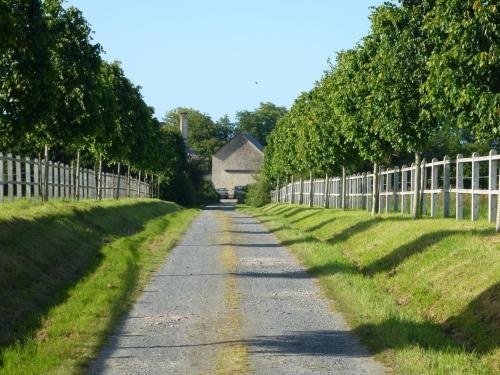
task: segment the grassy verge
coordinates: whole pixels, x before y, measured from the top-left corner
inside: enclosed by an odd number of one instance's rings
[[[342,312],[361,339],[376,356],[392,368],[396,374],[500,374],[500,238],[490,223],[425,218],[416,222],[403,215],[383,215],[374,217],[363,211],[330,210],[292,205],[269,205],[259,209],[244,207],[240,208],[262,220],[302,262],[308,269],[309,273],[317,278],[336,309]]]
[[[44,205],[24,203],[2,205],[0,213],[0,374],[61,374],[84,373],[88,362],[93,358],[144,285],[197,213],[194,209],[186,210],[176,204],[154,200],[125,200],[96,202],[53,202]]]

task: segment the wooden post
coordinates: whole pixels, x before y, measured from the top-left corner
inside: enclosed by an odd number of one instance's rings
[[[309,198],[309,207],[313,207],[314,190],[313,187],[313,175],[311,170],[310,175],[310,181]]]
[[[48,181],[48,193],[49,199],[54,197],[54,163],[51,161],[49,161],[48,164],[49,168]]]
[[[329,208],[329,203],[330,189],[330,185],[329,178],[328,174],[326,174],[325,179],[325,202],[324,204],[325,208]]]
[[[431,217],[436,217],[437,213],[437,207],[438,209],[437,202],[438,195],[439,194],[434,191],[438,189],[438,169],[436,165],[435,164],[438,160],[435,158],[432,159],[431,172],[431,193],[430,198],[431,196]]]
[[[74,196],[76,200],[79,200],[80,198],[80,152],[78,149],[77,153],[76,168],[75,178],[75,192]]]
[[[97,190],[97,198],[98,200],[102,200],[102,188],[103,184],[102,165],[103,167],[102,158],[102,153],[99,154],[98,171],[98,175],[97,179],[98,183]]]
[[[398,212],[399,210],[399,200],[398,196],[400,189],[400,185],[399,180],[400,172],[399,167],[395,167],[394,169],[393,180],[394,178],[393,185],[393,208],[394,212]]]
[[[421,209],[421,213],[422,215],[426,215],[427,211],[427,203],[425,194],[425,190],[427,185],[427,173],[426,162],[425,158],[424,158],[421,163],[421,178],[420,195]]]
[[[59,169],[60,163],[58,162],[54,162],[54,185],[54,198],[58,198],[59,196],[59,186],[60,180],[59,176],[60,168]]]
[[[294,176],[292,173],[291,180],[291,194],[290,203],[293,204],[295,203],[295,189],[294,180]]]
[[[420,207],[420,201],[421,167],[420,152],[415,152],[415,160],[413,186],[414,190],[413,191],[413,198],[412,215],[413,219],[417,219],[420,215],[421,212]]]
[[[450,209],[450,167],[451,161],[449,156],[445,156],[444,158],[443,175],[443,181],[444,201],[443,210],[444,210],[443,214],[444,218],[449,217]]]
[[[367,173],[365,172],[362,173],[362,177],[361,194],[362,192],[361,201],[361,209],[365,210],[366,208],[367,210]]]
[[[407,171],[403,170],[408,167],[407,166],[403,164],[402,168],[401,169],[401,206],[400,210],[402,214],[406,211],[407,199],[406,193],[407,189]]]
[[[3,154],[4,153],[0,152],[0,204],[3,203],[4,199],[4,161]]]
[[[18,154],[16,157],[15,167],[16,171],[16,197],[18,200],[23,198],[22,189],[22,177],[21,162],[21,158]]]
[[[31,186],[32,182],[31,177],[31,161],[29,157],[26,157],[25,160],[25,196],[27,200],[31,200],[32,195],[31,192]]]
[[[128,164],[127,169],[127,198],[130,198],[131,196],[131,183],[130,168],[130,164]]]
[[[49,198],[49,149],[47,144],[45,144],[44,151],[44,171],[43,175],[44,187],[43,197],[45,202],[47,202]]]
[[[389,169],[386,172],[386,185],[384,190],[385,194],[385,212],[387,213],[389,212],[390,198],[389,194],[391,190],[391,173]]]
[[[138,182],[138,198],[141,198],[141,176],[142,170],[139,170],[138,179],[137,184]]]
[[[117,167],[117,180],[116,197],[114,198],[119,199],[120,197],[120,185],[121,179],[120,175],[121,171],[121,164],[122,163],[118,162]]]
[[[378,163],[374,163],[373,176],[372,200],[372,214],[374,214],[378,213],[379,209],[379,196],[378,198],[379,192],[379,168]]]
[[[7,153],[7,174],[8,194],[8,201],[11,202],[13,201],[14,193],[14,183],[13,178],[14,180],[13,173],[13,158],[11,153]]]
[[[498,189],[497,202],[497,206],[496,227],[496,231],[497,233],[500,232],[500,172],[498,175]]]
[[[288,177],[286,177],[285,180],[285,190],[284,199],[284,203],[288,203],[289,196],[288,195]]]
[[[479,194],[475,193],[476,190],[479,190],[479,162],[474,160],[474,159],[479,157],[479,153],[475,152],[472,155],[473,160],[472,163],[472,182],[471,187],[472,191],[471,192],[471,221],[475,221],[479,219],[479,212],[480,198]]]
[[[378,212],[380,215],[383,211],[383,206],[382,204],[384,188],[384,182],[382,173],[385,171],[385,168],[379,167],[379,175],[378,179],[379,183],[378,192],[379,199],[378,208]]]
[[[345,210],[347,208],[346,205],[346,173],[345,166],[342,166],[342,174],[341,193],[341,208]]]
[[[491,150],[489,154],[489,158],[488,191],[488,218],[489,222],[495,221],[497,214],[497,201],[498,197],[492,192],[495,190],[497,178],[496,174],[497,172],[497,160],[493,160],[493,157],[497,155],[497,153],[495,150]]]
[[[38,200],[40,196],[39,195],[39,189],[40,165],[40,161],[39,157],[34,159],[33,170],[33,186],[34,186],[33,190],[33,194],[34,198]]]
[[[456,219],[462,219],[463,217],[463,194],[458,190],[463,189],[463,165],[460,161],[461,158],[463,158],[463,155],[459,154],[456,159]]]
[[[300,183],[299,190],[300,188],[299,199],[299,203],[301,206],[304,202],[304,196],[303,198],[304,190],[304,183],[302,175],[301,175],[300,179]]]

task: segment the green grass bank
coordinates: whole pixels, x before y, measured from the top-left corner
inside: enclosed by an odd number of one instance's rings
[[[494,232],[494,226],[484,221],[474,222],[464,220],[424,218],[415,222],[405,215],[397,214],[373,216],[363,211],[347,211],[290,205],[272,204],[258,209],[242,206],[242,210],[259,218],[306,267],[311,275],[317,278],[335,310],[341,311],[367,347],[396,374],[500,374],[500,236]]]
[[[85,373],[87,364],[93,358],[147,282],[152,273],[161,265],[170,250],[199,211],[195,209],[185,209],[173,203],[142,199],[144,200],[98,201],[56,201],[43,204],[24,202],[1,205],[0,210],[0,374],[74,374]]]

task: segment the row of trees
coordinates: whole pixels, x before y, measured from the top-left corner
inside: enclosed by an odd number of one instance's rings
[[[0,2],[0,150],[31,155],[45,150],[47,158],[49,148],[60,160],[73,159],[80,165],[80,154],[84,163],[95,163],[104,160],[109,164],[127,164],[134,170],[143,170],[159,176],[167,183],[174,183],[176,178],[184,172],[186,159],[184,144],[177,129],[162,129],[159,121],[153,117],[154,110],[144,102],[139,86],[134,85],[125,75],[118,62],[108,63],[102,59],[103,48],[92,40],[92,30],[80,11],[74,7],[64,8],[61,0],[12,0]]]
[[[499,17],[498,8],[493,1],[459,0],[401,0],[399,5],[387,3],[372,10],[370,32],[354,48],[338,53],[335,62],[311,91],[301,94],[268,138],[264,168],[265,178],[274,184],[280,177],[312,173],[325,174],[336,174],[347,171],[356,171],[370,163],[378,176],[381,165],[407,158],[410,153],[414,155],[416,164],[420,163],[422,152],[428,149],[444,153],[466,147],[472,143],[479,148],[499,147],[500,143],[500,78]],[[419,216],[419,201],[415,198],[413,216]],[[373,210],[377,210],[377,192],[375,188]],[[373,187],[379,187],[376,180]]]
[[[215,121],[208,115],[195,109],[180,107],[167,112],[163,120],[167,128],[178,128],[178,118],[180,113],[184,112],[188,113],[189,123],[189,145],[199,156],[209,159],[213,154],[236,134],[241,132],[245,132],[250,134],[264,146],[266,143],[266,139],[269,134],[274,128],[279,119],[283,117],[287,112],[285,107],[278,106],[270,102],[260,103],[259,107],[252,111],[244,110],[236,112],[236,121],[232,123],[227,114]]]

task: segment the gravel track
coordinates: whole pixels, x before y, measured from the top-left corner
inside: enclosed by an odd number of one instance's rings
[[[384,374],[384,368],[372,358],[352,334],[340,314],[333,312],[314,281],[266,228],[255,219],[234,210],[231,205],[208,206],[195,220],[130,312],[119,329],[90,368],[89,374],[210,374],[217,370],[226,374],[217,362],[218,353],[235,343],[246,346],[248,374]],[[236,287],[239,295],[240,325],[229,330],[234,337],[227,337],[228,330],[221,323],[228,312],[224,298],[227,291],[227,277],[236,277]],[[224,249],[228,247],[235,251],[238,260],[235,272],[228,274],[220,259]]]

